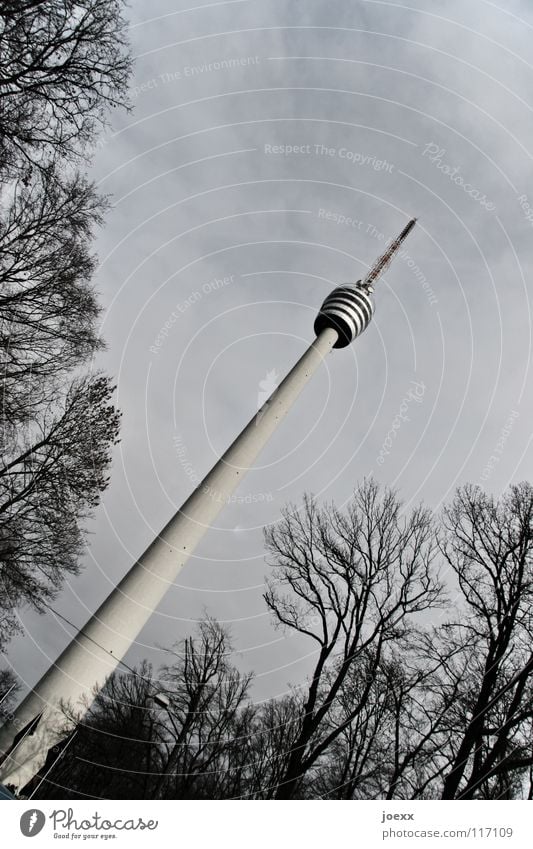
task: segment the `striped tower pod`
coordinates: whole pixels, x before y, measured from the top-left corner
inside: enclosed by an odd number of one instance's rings
[[[348,284],[335,288],[328,296],[323,303],[314,324],[314,329],[317,336],[326,328],[331,328],[337,330],[338,338],[334,346],[336,348],[346,347],[365,330],[372,318],[375,308],[371,295],[373,291],[372,287],[359,282],[355,284]]]

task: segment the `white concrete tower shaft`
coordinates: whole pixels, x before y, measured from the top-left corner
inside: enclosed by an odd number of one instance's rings
[[[92,702],[95,686],[102,686],[106,678],[113,672],[176,578],[186,561],[241,481],[276,428],[291,408],[305,386],[337,341],[338,333],[334,328],[328,327],[323,330],[266,402],[191,495],[36,685],[0,730],[0,752],[10,752],[0,766],[0,782],[21,790],[42,767],[49,749],[65,737],[65,719],[60,706],[61,700],[80,708],[82,699]],[[41,715],[32,733],[26,731],[30,728]]]

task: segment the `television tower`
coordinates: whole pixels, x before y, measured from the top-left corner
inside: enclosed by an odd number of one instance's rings
[[[286,377],[177,512],[43,676],[0,729],[0,781],[20,794],[43,766],[49,751],[68,736],[61,704],[69,704],[82,711],[93,701],[95,691],[115,669],[157,607],[198,543],[256,459],[258,455],[331,349],[346,347],[367,328],[374,313],[373,284],[388,265],[417,220],[412,219],[371,268],[363,280],[335,288],[323,303],[314,324],[316,338]]]

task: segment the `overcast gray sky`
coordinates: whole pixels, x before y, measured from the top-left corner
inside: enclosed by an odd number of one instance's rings
[[[284,502],[300,503],[305,490],[342,505],[365,474],[399,488],[408,506],[423,500],[437,511],[456,486],[470,480],[498,494],[510,483],[533,478],[530,446],[532,413],[530,273],[532,261],[533,11],[529,2],[413,0],[407,5],[379,0],[238,0],[208,3],[132,0],[129,16],[136,60],[132,115],[114,115],[114,127],[101,138],[92,174],[115,203],[96,245],[101,262],[96,281],[105,309],[101,331],[109,347],[97,364],[116,376],[123,426],[110,486],[93,525],[83,574],[68,584],[55,607],[81,626],[203,476],[310,342],[315,312],[333,285],[357,279],[413,214],[420,222],[377,289],[375,320],[354,346],[332,353],[237,492],[243,501],[226,507],[125,660],[131,664],[146,656],[157,665],[165,659],[159,648],[190,632],[204,609],[232,627],[241,667],[256,670],[255,698],[268,698],[303,680],[313,647],[273,629],[262,599],[265,565],[261,527],[276,520]],[[9,661],[31,686],[70,638],[64,622],[22,612],[26,633],[10,646]],[[406,419],[387,442],[396,415],[407,403]]]

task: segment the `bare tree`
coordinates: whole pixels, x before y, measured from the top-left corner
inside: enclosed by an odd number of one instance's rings
[[[43,404],[58,396],[67,373],[89,358],[101,345],[96,330],[96,320],[100,311],[90,280],[96,264],[89,247],[94,227],[101,223],[105,201],[96,194],[93,186],[78,174],[70,178],[59,177],[56,169],[50,167],[42,171],[27,187],[17,180],[0,212],[0,364],[2,379],[2,415],[4,444],[20,425],[32,420]]]
[[[462,648],[442,639],[444,626],[440,625],[427,632],[417,634],[414,643],[407,651],[397,655],[387,671],[387,682],[390,694],[390,720],[380,731],[385,737],[390,757],[383,776],[379,798],[421,799],[438,797],[442,786],[442,776],[448,765],[445,753],[449,740],[448,718],[460,697],[460,677],[449,680],[447,672],[450,663],[465,673],[467,669],[464,658],[457,660]]]
[[[101,798],[125,799],[150,797],[150,787],[161,768],[160,742],[155,718],[150,705],[150,696],[153,690],[152,667],[144,662],[130,673],[115,673],[110,676],[83,719],[79,720],[76,711],[66,707],[65,714],[70,724],[75,723],[75,727],[59,747],[54,747],[39,775],[32,780],[33,798],[66,799]]]
[[[3,0],[0,4],[0,49],[2,56],[0,77],[0,178],[11,177],[29,164],[34,166],[57,156],[67,159],[86,153],[87,145],[94,142],[96,131],[105,120],[108,108],[124,104],[131,65],[121,11],[125,4],[114,0]]]
[[[135,703],[146,720],[146,698],[157,689],[166,699],[139,732],[133,719],[124,718],[124,738],[151,742],[131,777],[117,777],[128,761],[119,744],[100,756],[95,748],[88,761],[105,764],[113,775],[107,793],[142,792],[146,797],[274,799],[284,798],[389,799],[471,798],[488,799],[533,797],[533,666],[531,652],[533,624],[532,538],[533,488],[528,484],[515,485],[498,501],[474,486],[461,488],[437,526],[424,508],[404,512],[395,494],[367,480],[344,512],[306,498],[303,511],[287,508],[279,525],[267,529],[267,545],[276,571],[265,599],[278,622],[316,644],[313,673],[306,685],[261,705],[253,705],[247,694],[250,677],[241,675],[230,661],[232,649],[227,633],[213,619],[202,622],[196,635],[174,646],[174,662],[162,670],[158,683],[125,700],[112,688],[114,708],[99,702],[100,746],[121,723],[113,717],[123,701]],[[435,562],[439,550],[457,578],[458,599],[452,605],[443,592]],[[75,792],[96,796],[96,772],[82,773]],[[428,613],[441,606],[443,622],[428,622]]]
[[[113,674],[99,693],[85,718],[79,722],[69,744],[42,771],[47,781],[36,780],[38,798],[226,798],[242,789],[242,751],[246,749],[247,716],[252,707],[245,702],[250,676],[243,676],[230,664],[231,646],[227,632],[212,619],[200,621],[196,634],[177,643],[171,652],[176,662],[165,666],[154,676],[150,665],[145,662],[130,674]],[[68,708],[66,714],[72,723],[77,713]]]
[[[477,487],[467,486],[458,491],[453,503],[445,512],[443,552],[457,578],[463,604],[457,621],[448,623],[443,636],[462,648],[456,655],[458,663],[446,665],[447,677],[460,692],[453,711],[448,713],[449,733],[449,764],[442,791],[442,798],[491,798],[513,796],[533,763],[531,744],[531,725],[533,718],[533,490],[529,483],[514,486],[498,501]]]
[[[369,698],[347,727],[343,724],[356,701],[353,691],[365,692],[361,678],[355,687],[343,685],[330,714],[330,725],[345,728],[331,748],[317,776],[317,792],[340,798],[517,798],[531,794],[533,706],[531,644],[532,609],[531,536],[532,488],[527,483],[513,487],[499,502],[471,485],[459,490],[451,506],[444,511],[441,529],[441,549],[457,577],[459,593],[454,617],[427,631],[414,632],[405,643],[402,638],[391,643],[392,655],[383,654],[380,666],[370,673],[372,688]],[[356,665],[351,674],[364,675]]]
[[[333,507],[319,508],[312,499],[306,499],[302,510],[285,509],[281,523],[266,530],[266,543],[276,569],[265,598],[278,623],[312,640],[316,646],[317,658],[301,713],[301,725],[275,798],[291,798],[298,792],[303,776],[323,758],[332,744],[354,720],[367,700],[372,687],[372,671],[378,669],[385,649],[391,643],[406,638],[412,630],[417,616],[442,603],[442,589],[434,564],[435,549],[432,523],[430,513],[420,507],[403,517],[400,503],[394,492],[387,490],[381,494],[375,481],[368,480],[359,488],[345,513]],[[372,659],[365,684],[341,724],[328,728],[328,719],[352,667],[363,656]]]
[[[225,785],[225,775],[232,769],[231,752],[235,745],[235,725],[245,700],[251,676],[242,674],[229,662],[233,651],[228,633],[213,619],[208,618],[200,622],[197,635],[185,639],[172,651],[176,662],[161,669],[160,684],[169,701],[164,720],[167,730],[165,763],[154,789],[154,796],[158,798],[217,798],[226,794],[219,788]]]
[[[238,745],[232,756],[232,775],[239,771],[240,785],[232,788],[232,797],[251,799],[273,799],[286,770],[291,749],[300,729],[301,719],[301,697],[295,692],[268,701],[257,706],[249,705],[245,711],[241,713],[242,728],[240,729]]]
[[[131,66],[119,0],[0,0],[0,297],[0,366],[2,378],[2,410],[0,426],[0,610],[2,615],[0,640],[5,643],[17,625],[13,606],[29,601],[40,609],[59,587],[63,576],[76,571],[83,540],[83,525],[107,484],[110,453],[118,433],[118,415],[110,402],[111,384],[104,376],[80,377],[80,369],[101,346],[97,330],[99,306],[90,282],[96,264],[90,250],[94,227],[100,224],[107,202],[74,167],[90,156],[90,148],[111,107],[123,105]]]
[[[377,670],[371,653],[368,657],[363,654],[351,666],[340,688],[334,704],[325,722],[325,727],[330,733],[340,726],[341,732],[333,740],[325,758],[312,782],[314,794],[326,798],[349,799],[381,798],[385,796],[387,779],[391,782],[394,769],[398,764],[399,745],[394,748],[395,734],[399,732],[400,725],[394,714],[395,703],[390,679],[396,671],[384,659]],[[356,703],[359,709],[354,717],[352,712]],[[364,692],[366,697],[361,701],[360,696]]]
[[[84,522],[98,503],[101,493],[107,485],[112,446],[117,442],[120,416],[110,401],[114,388],[107,377],[96,375],[73,380],[63,402],[51,404],[35,422],[14,440],[0,470],[0,608],[3,612],[1,639],[6,640],[16,625],[14,608],[22,603],[30,603],[41,610],[58,589],[65,574],[75,574],[79,568],[79,559],[84,543]]]

